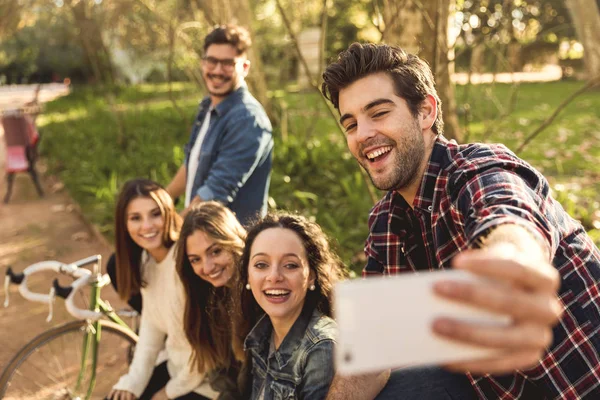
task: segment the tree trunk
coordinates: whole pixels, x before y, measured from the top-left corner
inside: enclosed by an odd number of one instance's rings
[[[71,10],[77,27],[79,31],[79,38],[81,41],[83,50],[97,83],[103,83],[114,84],[114,72],[111,57],[103,41],[102,30],[95,18],[94,19],[93,11],[88,8],[87,2],[81,1],[71,5]]]
[[[4,2],[0,1],[0,40],[7,37],[11,34],[16,31],[21,19],[21,14],[23,6],[17,1],[8,1]]]
[[[579,40],[584,48],[584,62],[586,69],[587,79],[592,79],[600,73],[600,14],[599,5],[596,0],[566,0],[566,5],[570,12]]]
[[[461,135],[456,110],[454,86],[450,78],[454,70],[453,65],[450,61],[449,54],[453,49],[449,48],[448,33],[448,22],[450,15],[450,7],[454,4],[454,0],[431,0],[426,2],[400,1],[385,0],[383,5],[385,26],[382,35],[382,40],[387,43],[399,46],[411,53],[417,54],[422,58],[428,61],[434,74],[437,91],[442,103],[445,136],[460,141]]]

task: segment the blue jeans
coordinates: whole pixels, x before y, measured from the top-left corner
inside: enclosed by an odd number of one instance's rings
[[[422,367],[392,371],[389,381],[381,392],[376,398],[378,400],[390,400],[394,399],[411,400],[473,400],[478,398],[466,375],[453,373],[437,367]]]

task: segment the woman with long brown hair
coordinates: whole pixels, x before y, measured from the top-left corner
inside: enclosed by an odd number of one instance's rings
[[[158,183],[145,179],[134,179],[125,183],[118,198],[115,215],[116,231],[116,280],[119,296],[126,301],[133,295],[141,294],[144,306],[141,315],[139,338],[129,370],[115,385],[107,398],[116,400],[150,399],[156,391],[164,386],[169,399],[202,399],[213,398],[216,394],[202,374],[190,367],[189,356],[191,350],[183,329],[183,289],[175,268],[174,242],[178,239],[181,226],[181,220],[168,193]],[[159,352],[165,348],[166,361],[155,368]]]
[[[235,278],[236,266],[242,254],[246,232],[230,210],[217,202],[210,201],[201,203],[191,209],[185,218],[177,245],[177,270],[184,288],[185,296],[184,330],[192,349],[191,359],[198,373],[209,373],[210,381],[214,389],[220,392],[220,399],[238,397],[236,382],[238,368],[235,362],[232,350],[232,339],[229,307],[230,309],[231,287]]]

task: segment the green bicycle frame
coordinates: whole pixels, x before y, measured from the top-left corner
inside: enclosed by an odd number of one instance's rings
[[[81,387],[86,370],[85,366],[88,359],[88,350],[92,358],[91,359],[91,374],[87,393],[85,399],[90,400],[96,381],[96,371],[98,351],[98,347],[101,337],[101,324],[97,321],[94,322],[89,324],[84,335],[82,356],[78,378],[76,383],[75,392],[78,393]],[[96,312],[100,312],[110,320],[120,325],[129,329],[128,325],[115,313],[111,306],[102,300],[100,296],[101,289],[109,283],[110,279],[104,279],[98,274],[95,280],[90,282],[91,292],[89,309]]]

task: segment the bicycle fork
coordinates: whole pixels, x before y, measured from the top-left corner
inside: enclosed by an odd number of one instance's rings
[[[86,372],[86,364],[88,360],[88,352],[91,352],[92,360],[90,374],[91,374],[87,393],[85,398],[86,400],[90,399],[95,385],[98,349],[101,333],[101,328],[98,321],[92,322],[87,320],[87,325],[85,329],[82,346],[82,357],[78,376],[75,388],[75,393],[80,393]],[[99,303],[100,297],[100,282],[97,280],[91,283],[91,298],[90,309],[97,312],[100,311]]]
[[[99,345],[101,338],[101,326],[98,320],[93,322],[88,321],[83,341],[82,359],[79,373],[76,385],[75,392],[79,393],[84,380],[86,370],[85,365],[88,358],[88,352],[91,352],[91,363],[90,378],[87,393],[85,399],[89,400],[91,396],[96,383],[98,352]],[[91,302],[89,308],[96,312],[101,312],[114,322],[122,326],[127,327],[127,325],[114,311],[110,305],[102,300],[100,296],[101,289],[111,281],[104,278],[100,275],[96,275],[97,279],[90,282],[91,290]]]

